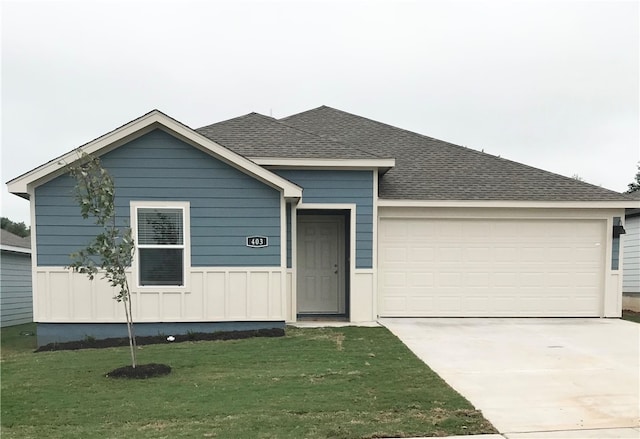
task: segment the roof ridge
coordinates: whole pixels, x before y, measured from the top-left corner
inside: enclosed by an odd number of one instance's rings
[[[325,105],[321,105],[321,106],[311,109],[303,111],[299,113],[297,113],[278,119],[279,121],[283,121],[290,118],[315,111],[326,108],[338,111],[341,111]]]
[[[228,122],[234,120],[245,118],[252,115],[256,115],[268,118],[268,116],[261,115],[260,113],[255,112],[251,112],[246,114],[238,116],[232,117],[228,119],[223,120],[216,122],[200,127],[193,129],[196,131],[202,130],[214,125],[216,125]]]
[[[390,128],[394,130],[403,132],[410,135],[424,139],[435,141],[475,154],[510,163],[515,165],[524,167],[562,178],[575,183],[590,186],[601,190],[620,195],[621,193],[589,182],[577,180],[573,178],[530,165],[505,158],[481,151],[468,147],[432,137],[382,122],[362,116],[354,114],[338,109],[322,105],[320,107],[290,116],[288,118],[323,109],[327,109],[347,115],[365,120],[372,123]]]
[[[376,153],[369,151],[364,150],[357,147],[349,144],[343,141],[320,135],[320,134],[297,127],[289,124],[285,122],[281,119],[275,119],[275,121],[285,126],[293,129],[313,136],[326,141],[329,141],[336,144],[347,146],[357,151],[379,158],[385,158],[380,155]]]
[[[309,135],[326,142],[327,141],[337,145],[350,148],[353,150],[372,156],[374,158],[384,158],[378,154],[358,148],[345,142],[320,135],[317,133],[300,128],[284,122],[280,119],[278,119],[255,112],[252,112],[241,116],[218,122],[196,129],[196,131],[202,130],[217,124],[223,124],[233,120],[245,118],[251,116],[257,116],[266,120],[272,123],[276,123],[288,129]]]
[[[273,121],[278,121],[272,116],[268,116],[254,111],[247,114],[246,116],[257,116]]]

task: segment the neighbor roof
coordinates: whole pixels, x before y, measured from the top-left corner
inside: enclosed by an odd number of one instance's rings
[[[14,234],[4,229],[0,229],[0,245],[3,250],[7,250],[28,253],[30,252],[31,244],[29,237],[22,237]]]
[[[328,107],[324,106],[284,118],[280,122],[320,135],[326,139],[341,142],[374,154],[396,158],[396,166],[380,179],[379,196],[384,199],[417,200],[504,200],[527,201],[629,201],[627,197],[619,193],[573,179],[464,147],[429,137]]]

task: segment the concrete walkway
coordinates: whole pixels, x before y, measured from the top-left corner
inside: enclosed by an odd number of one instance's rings
[[[585,438],[640,438],[640,325],[616,319],[406,319],[382,319],[381,323],[392,331],[420,358],[474,405],[500,431],[501,435],[485,435],[484,439]]]

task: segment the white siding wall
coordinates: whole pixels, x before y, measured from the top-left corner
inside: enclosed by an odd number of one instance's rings
[[[157,291],[152,288],[132,292],[134,322],[190,322],[213,321],[285,321],[285,271],[279,267],[194,267],[190,272],[190,291]],[[104,280],[97,278],[90,282],[86,275],[75,273],[62,267],[36,267],[35,322],[93,323],[124,322],[123,305],[112,299],[116,291]]]
[[[626,234],[622,238],[623,245],[623,293],[633,293],[640,294],[640,216],[636,216],[627,219],[625,223]]]
[[[355,269],[350,284],[349,306],[350,321],[356,323],[371,322],[376,320],[375,303],[375,271],[371,269]],[[295,311],[296,307],[296,301],[294,296],[295,290],[293,283],[293,270],[288,268],[286,278],[286,298],[287,322],[296,322],[297,316]]]
[[[375,270],[355,270],[354,277],[351,283],[350,306],[350,321],[355,322],[368,322],[377,320],[376,310],[375,286]]]

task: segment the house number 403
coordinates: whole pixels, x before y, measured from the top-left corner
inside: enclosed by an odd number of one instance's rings
[[[268,238],[263,236],[252,236],[246,238],[246,246],[254,248],[268,247]]]

